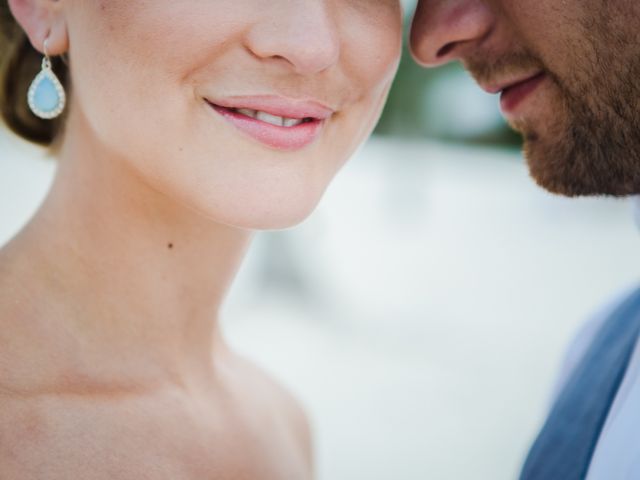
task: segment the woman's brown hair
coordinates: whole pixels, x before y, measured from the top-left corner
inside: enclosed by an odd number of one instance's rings
[[[54,120],[43,120],[35,116],[30,110],[27,103],[27,90],[40,69],[43,56],[32,47],[27,36],[15,20],[9,8],[7,1],[0,0],[0,115],[8,127],[19,136],[31,142],[50,147],[60,135],[64,122],[64,114]],[[54,70],[64,87],[68,90],[68,67],[60,58],[52,58],[52,65]]]

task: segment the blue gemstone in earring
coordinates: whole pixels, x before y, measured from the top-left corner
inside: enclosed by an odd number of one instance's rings
[[[48,57],[44,57],[42,64],[42,69],[34,79],[28,91],[28,104],[33,113],[40,118],[45,119],[53,119],[60,115],[64,109],[66,101],[66,97],[64,89],[59,80],[51,68],[51,64]]]
[[[56,109],[60,102],[60,98],[53,82],[48,76],[44,76],[36,86],[35,88],[34,101],[35,105],[41,110],[46,112],[50,112]]]

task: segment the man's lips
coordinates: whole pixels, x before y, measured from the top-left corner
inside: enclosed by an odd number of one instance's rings
[[[205,98],[209,106],[226,120],[240,130],[269,147],[281,150],[295,150],[305,147],[314,141],[319,135],[325,122],[333,115],[334,110],[316,101],[293,100],[280,97],[262,96],[236,97],[212,100]]]
[[[546,75],[544,71],[540,71],[533,74],[528,74],[517,79],[503,82],[499,84],[485,84],[480,86],[487,92],[494,94],[501,93],[501,97],[500,102],[502,111],[507,115],[513,114],[522,101],[524,101],[529,95],[535,91],[542,82],[546,79]]]
[[[542,72],[524,81],[515,84],[504,89],[501,96],[500,102],[502,111],[506,114],[514,113],[520,103],[525,100],[528,96],[536,90],[546,77],[546,75]]]
[[[505,90],[513,87],[521,83],[527,82],[529,80],[545,73],[541,71],[537,71],[535,72],[531,72],[527,74],[521,75],[517,77],[513,77],[509,79],[505,79],[499,82],[487,82],[479,81],[480,87],[488,93],[493,94],[501,93]]]

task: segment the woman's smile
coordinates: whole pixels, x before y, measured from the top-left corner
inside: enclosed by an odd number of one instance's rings
[[[301,101],[278,96],[245,96],[213,101],[205,98],[208,105],[223,118],[239,130],[256,140],[271,148],[292,151],[301,149],[313,143],[320,136],[326,122],[334,115],[335,111],[315,100]]]

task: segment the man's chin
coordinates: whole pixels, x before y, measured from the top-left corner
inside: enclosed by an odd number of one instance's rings
[[[557,153],[553,154],[541,142],[540,138],[534,134],[525,137],[524,142],[524,154],[529,170],[531,176],[537,185],[552,193],[569,197],[573,197],[594,194],[594,192],[590,192],[585,186],[572,175],[570,166],[566,163],[565,159],[560,159]]]
[[[511,121],[509,123],[512,129],[521,135],[523,140],[523,154],[527,163],[531,177],[541,187],[552,193],[568,196],[578,196],[576,185],[574,185],[567,173],[568,167],[563,159],[565,155],[560,153],[558,148],[552,148],[545,140],[546,135],[542,135],[539,131],[533,128],[529,122],[521,121]]]
[[[602,196],[623,197],[640,193],[640,180],[627,174],[629,170],[617,169],[612,166],[611,157],[605,152],[597,152],[590,150],[583,151],[568,139],[563,142],[545,143],[543,138],[535,134],[528,134],[524,140],[524,153],[531,176],[538,185],[552,193],[569,197],[592,196]]]

